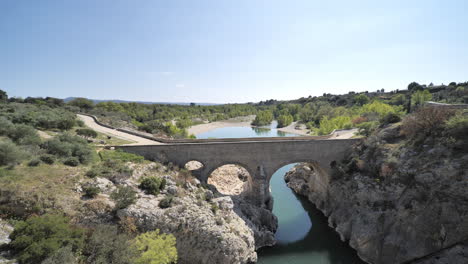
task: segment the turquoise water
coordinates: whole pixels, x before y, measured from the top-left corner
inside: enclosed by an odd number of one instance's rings
[[[326,217],[311,203],[304,197],[297,196],[286,184],[284,180],[284,176],[295,164],[291,164],[283,167],[273,174],[270,185],[274,201],[273,212],[278,218],[279,227],[275,236],[277,240],[277,245],[271,247],[260,249],[258,253],[258,263],[265,264],[356,264],[364,263],[357,257],[356,252],[345,243],[340,240],[338,234],[328,226]],[[197,138],[221,138],[256,137],[297,136],[295,135],[281,132],[273,128],[277,125],[273,124],[268,128],[259,129],[248,127],[228,127],[216,129],[203,133],[197,135]]]

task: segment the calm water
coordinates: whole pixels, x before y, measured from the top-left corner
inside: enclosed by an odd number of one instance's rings
[[[279,225],[278,230],[276,234],[277,246],[261,249],[258,253],[259,259],[258,263],[265,264],[345,264],[364,263],[357,257],[356,252],[345,243],[340,241],[338,234],[328,226],[326,217],[311,203],[304,197],[297,196],[286,184],[284,180],[284,176],[295,164],[290,164],[279,169],[273,176],[270,183],[272,194],[274,201],[273,213],[278,217]],[[216,129],[203,133],[197,135],[197,138],[219,138],[254,137],[297,136],[295,135],[278,131],[273,128],[277,126],[275,123],[269,128],[254,129],[249,127],[229,127]]]

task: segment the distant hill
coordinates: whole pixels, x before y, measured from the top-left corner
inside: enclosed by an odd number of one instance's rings
[[[126,103],[131,103],[152,104],[160,104],[179,105],[190,105],[190,102],[158,102],[138,101],[132,101],[122,100],[112,99],[106,100],[92,99],[88,99],[91,100],[95,103],[104,102]],[[62,99],[66,102],[72,101],[73,100],[77,98],[78,97],[68,97],[64,99]],[[220,104],[210,103],[199,103],[195,102],[196,105],[218,105]]]

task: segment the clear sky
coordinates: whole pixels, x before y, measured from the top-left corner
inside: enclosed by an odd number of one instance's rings
[[[291,99],[326,93],[346,93],[350,91],[372,91],[382,88],[389,90],[405,88],[410,81],[435,84],[468,80],[468,1],[433,0],[415,1],[373,1],[253,0],[150,0],[77,0],[0,0],[0,89],[7,91],[10,96],[50,96],[62,98],[76,96],[100,99],[113,99],[182,102],[212,102],[217,103],[258,101],[268,99]]]

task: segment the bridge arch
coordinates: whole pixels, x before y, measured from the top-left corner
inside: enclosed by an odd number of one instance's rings
[[[227,163],[212,169],[207,178],[207,183],[212,185],[216,187],[217,191],[225,195],[236,195],[243,196],[251,189],[253,176],[249,171],[249,168],[237,162],[238,163]]]
[[[192,160],[188,161],[187,161],[184,166],[184,168],[190,171],[193,171],[203,169],[205,166],[206,165],[202,162],[195,159]]]

